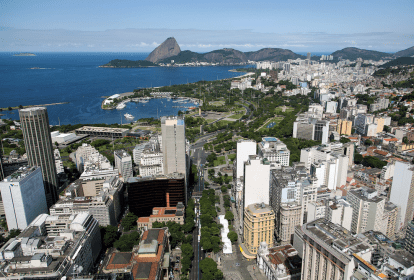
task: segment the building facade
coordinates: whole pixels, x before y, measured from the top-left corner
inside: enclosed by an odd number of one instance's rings
[[[181,117],[168,118],[164,117],[161,118],[162,142],[162,147],[164,159],[163,162],[164,174],[168,174],[176,172],[184,174],[186,178],[187,172],[186,150],[185,133],[185,126],[184,119]]]
[[[115,164],[115,168],[117,168],[120,174],[125,182],[128,178],[133,177],[132,161],[132,157],[124,150],[116,150],[118,151],[114,151]]]
[[[57,191],[58,187],[58,182],[52,144],[47,111],[45,107],[33,107],[19,110],[19,114],[26,152],[29,164],[29,166],[37,166],[41,167],[43,179],[43,183],[45,191],[47,204],[49,208],[58,198]]]
[[[273,236],[275,221],[275,216],[273,210],[267,205],[263,203],[258,204],[253,204],[249,205],[245,208],[244,215],[244,243],[246,247],[250,254],[255,255],[257,254],[261,242],[266,242],[271,247],[273,247]]]
[[[1,195],[8,227],[9,230],[14,229],[24,230],[38,215],[45,213],[48,211],[43,184],[43,179],[40,167],[29,167],[27,168],[21,168],[10,176],[6,177],[0,184]]]

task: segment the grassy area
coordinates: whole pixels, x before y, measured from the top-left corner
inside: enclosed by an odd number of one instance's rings
[[[239,119],[245,114],[237,114],[233,115],[228,117],[228,118],[235,119]]]
[[[276,125],[284,119],[281,117],[274,117],[276,118],[272,118],[272,119],[267,121],[263,127],[258,130],[259,131],[264,131],[262,130],[267,129],[267,125],[268,125],[273,122],[277,123],[276,124]]]
[[[230,121],[222,120],[216,123],[222,125],[223,125],[231,123],[233,123],[233,121]]]
[[[10,155],[10,152],[16,148],[3,147],[4,153],[4,155]]]
[[[148,127],[144,126],[136,126],[132,128],[134,129],[132,130],[138,129],[145,130],[149,130],[159,132],[161,132],[161,127],[157,127],[149,126]]]
[[[225,103],[225,101],[212,101],[214,102],[210,102],[209,101],[210,105],[215,106],[223,106]]]
[[[65,149],[61,149],[59,150],[60,152],[61,157],[68,156],[69,156],[69,153],[65,151],[63,150]]]
[[[231,154],[227,156],[229,160],[234,160],[235,159],[237,155],[235,154]]]
[[[226,163],[225,160],[225,156],[221,156],[216,159],[218,160],[215,160],[213,164],[215,165],[213,166],[224,165]]]

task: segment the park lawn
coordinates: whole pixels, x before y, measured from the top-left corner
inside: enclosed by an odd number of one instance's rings
[[[264,130],[265,129],[267,129],[267,125],[271,123],[271,122],[275,122],[276,124],[276,125],[283,120],[283,117],[276,117],[274,118],[273,118],[267,121],[263,127],[258,130],[260,132]]]
[[[229,160],[234,160],[235,159],[237,155],[235,154],[230,154],[227,156]]]
[[[132,129],[136,130],[135,129],[147,130],[156,131],[160,132],[161,130],[161,128],[160,127],[144,126],[136,126]]]
[[[206,119],[207,123],[210,124],[212,122],[216,121],[216,119]]]
[[[213,165],[214,163],[214,168],[215,166],[224,165],[226,163],[225,160],[225,156],[221,156],[216,159],[218,160],[214,160]]]
[[[60,150],[59,149],[61,157],[68,156],[69,156],[69,153],[65,151],[64,150],[64,149]]]
[[[215,106],[223,106],[225,103],[225,101],[213,101],[215,102],[210,102],[210,105]]]
[[[245,114],[237,114],[233,115],[228,117],[228,118],[235,119],[239,119]]]
[[[233,121],[230,121],[222,120],[220,121],[219,121],[216,123],[222,125],[225,124],[233,123]]]

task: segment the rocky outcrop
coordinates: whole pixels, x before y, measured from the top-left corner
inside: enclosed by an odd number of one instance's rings
[[[179,46],[175,38],[171,37],[166,40],[163,43],[153,50],[145,60],[149,61],[153,63],[156,63],[164,59],[174,56],[178,55],[181,51]]]
[[[204,58],[203,56],[204,61],[213,63],[232,64],[236,63],[247,62],[247,58],[245,54],[243,52],[236,50],[227,48],[223,48],[225,49],[217,50],[204,54]]]

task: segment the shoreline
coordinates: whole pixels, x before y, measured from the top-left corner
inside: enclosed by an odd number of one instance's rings
[[[0,108],[0,110],[5,111],[12,111],[17,109],[21,109],[35,107],[44,107],[48,106],[57,105],[69,104],[71,102],[58,102],[56,103],[45,104],[37,105],[27,105],[21,106],[24,108],[19,108],[19,106],[15,106],[11,107],[10,106],[11,110],[8,109],[8,107],[2,108]]]

